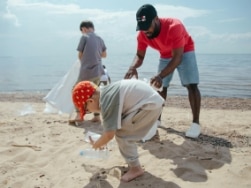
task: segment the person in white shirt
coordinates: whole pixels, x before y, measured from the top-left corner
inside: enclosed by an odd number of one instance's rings
[[[105,65],[103,65],[104,73],[101,77],[100,80],[100,84],[98,85],[104,84],[102,85],[107,85],[111,83],[111,79]]]
[[[126,80],[116,81],[102,88],[100,88],[92,82],[88,81],[84,81],[77,84],[74,88],[72,94],[72,98],[75,105],[78,109],[80,113],[80,119],[87,113],[95,112],[96,113],[101,113],[103,119],[102,124],[104,131],[100,138],[94,142],[90,137],[90,142],[94,149],[102,149],[110,141],[115,137],[121,154],[129,167],[128,171],[121,177],[121,181],[128,182],[144,174],[144,171],[141,166],[139,160],[139,156],[137,150],[137,141],[140,141],[149,131],[157,120],[162,111],[164,100],[150,85],[140,80],[130,80]]]

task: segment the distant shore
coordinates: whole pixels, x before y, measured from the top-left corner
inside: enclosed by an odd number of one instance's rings
[[[203,97],[202,95],[201,100],[201,108],[206,109],[219,109],[238,110],[251,110],[251,98],[239,98],[217,97]],[[43,97],[47,95],[43,93],[39,93],[17,92],[13,92],[9,93],[5,92],[7,93],[0,93],[0,102],[28,102],[43,103]],[[166,107],[186,108],[190,108],[189,103],[187,96],[168,96],[166,102]]]

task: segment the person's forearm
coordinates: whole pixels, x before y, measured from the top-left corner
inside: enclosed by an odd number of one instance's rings
[[[79,60],[81,60],[81,59],[83,55],[83,53],[81,52],[79,52],[78,55]]]
[[[104,52],[102,52],[101,56],[102,58],[106,58],[107,56],[107,54],[105,50]]]
[[[134,75],[137,80],[138,78],[137,68],[141,66],[143,63],[144,58],[145,54],[145,51],[140,51],[138,50],[134,58],[132,63],[124,77],[126,79],[131,79]]]
[[[173,58],[168,65],[168,66],[165,67],[159,74],[160,77],[163,78],[173,72],[177,66],[181,63],[181,58],[179,57],[175,57],[177,58]]]
[[[138,54],[136,54],[130,67],[130,69],[134,69],[133,68],[135,69],[141,66],[143,62],[143,59],[145,59]]]
[[[103,133],[99,139],[94,143],[93,144],[93,148],[95,149],[99,149],[106,145],[109,141],[113,139],[115,133],[113,133],[113,131],[111,132],[107,132]]]
[[[168,64],[158,75],[160,78],[163,78],[173,72],[181,62],[182,61],[183,53],[184,50],[182,46],[181,48],[174,49],[172,52],[173,56],[171,60]]]

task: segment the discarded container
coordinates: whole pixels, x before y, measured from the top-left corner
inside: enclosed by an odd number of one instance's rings
[[[25,104],[20,112],[20,116],[24,116],[29,114],[33,114],[37,112],[33,109],[33,108],[31,104]]]
[[[107,159],[109,156],[109,151],[107,149],[101,150],[87,149],[83,149],[85,150],[81,150],[79,154],[81,155],[79,156],[81,156],[94,159]]]

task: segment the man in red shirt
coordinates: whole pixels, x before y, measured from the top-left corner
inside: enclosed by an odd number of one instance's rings
[[[150,83],[159,88],[163,85],[163,89],[159,93],[166,101],[167,94],[167,89],[172,79],[174,70],[177,69],[182,85],[187,88],[188,92],[189,100],[193,116],[192,124],[186,133],[187,137],[197,138],[200,134],[199,116],[200,112],[201,99],[200,92],[197,86],[199,82],[199,76],[195,53],[194,43],[193,40],[180,20],[171,18],[158,18],[156,9],[151,4],[145,4],[139,8],[136,14],[138,35],[137,38],[137,53],[129,69],[125,75],[125,79],[129,79],[135,76],[138,78],[137,68],[142,66],[148,45],[160,53],[160,57],[157,75],[151,78]]]

